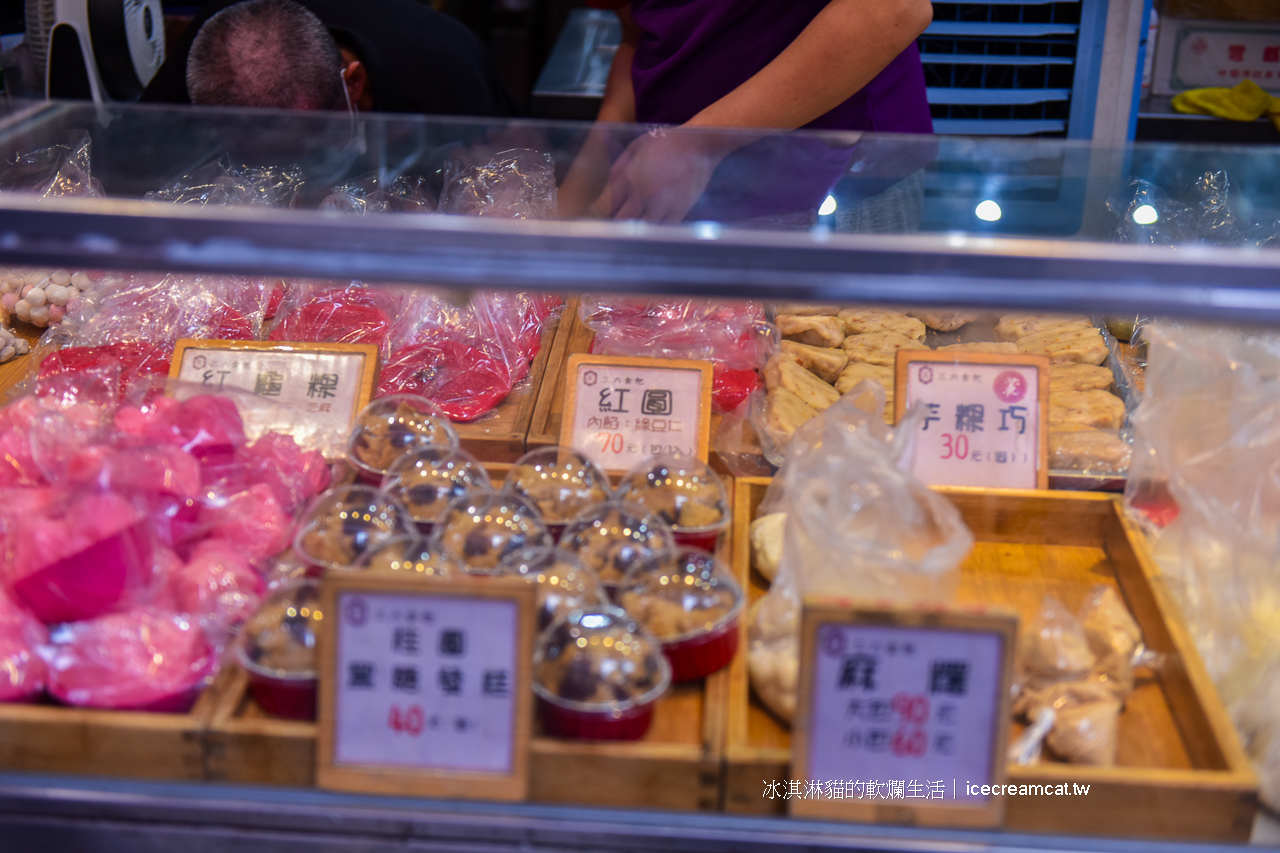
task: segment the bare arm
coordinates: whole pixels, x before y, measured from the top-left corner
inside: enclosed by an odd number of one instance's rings
[[[610,68],[603,99],[597,118],[597,124],[590,132],[579,154],[575,159],[559,189],[559,216],[569,218],[582,216],[605,188],[609,173],[608,139],[611,131],[609,123],[635,123],[635,102],[631,74],[632,62],[640,33],[632,21],[629,5],[616,11],[623,27],[623,36]]]
[[[694,116],[685,126],[790,129],[801,127],[833,109],[866,86],[925,30],[933,18],[930,0],[832,0],[779,56],[733,91]]]

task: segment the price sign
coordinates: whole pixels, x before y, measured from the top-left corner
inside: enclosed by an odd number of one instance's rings
[[[1048,357],[1042,356],[989,353],[957,353],[900,350],[897,354],[895,400],[897,422],[909,408],[919,403],[926,412],[919,429],[912,473],[923,482],[933,485],[1034,489],[1048,489]]]
[[[652,455],[677,452],[707,461],[710,437],[712,363],[703,361],[619,357],[577,354],[570,356],[567,373],[566,408],[560,443],[582,451],[605,471],[625,471]]]
[[[521,801],[527,795],[531,700],[530,672],[532,659],[534,588],[517,579],[461,579],[427,583],[421,579],[331,573],[325,578],[324,612],[331,615],[321,636],[318,783],[324,787],[383,793]]]
[[[286,407],[265,406],[245,413],[247,431],[251,438],[270,430],[293,434],[298,429],[297,412],[305,418],[308,430],[307,441],[296,435],[300,444],[319,450],[331,459],[345,451],[346,440],[356,415],[370,400],[378,377],[378,347],[369,345],[180,339],[176,344],[169,377],[211,390],[238,389]]]
[[[847,603],[809,600],[802,615],[801,662],[793,770],[805,795],[790,800],[794,814],[942,826],[996,826],[1003,820],[1003,800],[990,794],[990,786],[1002,783],[1009,721],[1009,693],[1017,618],[1010,614],[939,609],[926,610],[850,608]]]

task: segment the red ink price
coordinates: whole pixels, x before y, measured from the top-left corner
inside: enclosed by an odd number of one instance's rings
[[[601,433],[601,452],[606,453],[611,452],[617,454],[623,453],[625,442],[623,435],[619,433]]]
[[[905,723],[925,724],[929,717],[929,701],[927,695],[912,695],[905,693],[897,693],[891,701],[892,708]]]
[[[411,736],[419,736],[423,730],[425,721],[422,708],[418,705],[411,705],[402,711],[400,706],[393,704],[390,709],[388,720],[388,726],[394,732],[407,734]]]
[[[945,460],[953,458],[962,459],[968,458],[969,452],[969,441],[968,436],[962,434],[954,437],[949,433],[943,433],[942,437],[943,441],[943,453],[940,458]]]

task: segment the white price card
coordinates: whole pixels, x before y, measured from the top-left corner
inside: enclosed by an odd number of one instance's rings
[[[238,389],[280,406],[265,406],[244,412],[247,432],[251,439],[269,430],[293,434],[302,446],[321,451],[328,459],[342,455],[355,416],[371,399],[378,372],[378,347],[364,345],[182,339],[176,343],[169,376],[208,391]]]
[[[1047,441],[1049,360],[1046,356],[988,353],[957,353],[899,350],[897,357],[895,400],[897,422],[912,406],[920,405],[925,412],[918,429],[912,474],[929,485],[1033,489],[1048,489]]]
[[[347,789],[495,799],[523,799],[526,793],[530,703],[529,667],[532,655],[532,588],[525,584],[475,582],[472,578],[428,584],[417,578],[331,577],[326,580],[325,612],[332,620],[324,634],[320,722],[323,745],[319,773],[321,785]]]
[[[711,362],[576,354],[570,357],[567,369],[564,418],[560,443],[580,450],[605,471],[626,471],[648,457],[671,452],[708,459],[713,371]]]
[[[1017,624],[1014,615],[941,609],[923,610],[859,609],[812,600],[806,603],[802,629],[801,682],[796,722],[794,771],[803,795],[790,801],[794,814],[939,825],[999,825],[1004,803],[989,788],[1003,780],[1013,647]]]

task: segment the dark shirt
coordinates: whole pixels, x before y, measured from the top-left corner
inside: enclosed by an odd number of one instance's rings
[[[296,0],[324,23],[339,44],[356,54],[368,70],[374,99],[373,111],[468,116],[512,116],[518,112],[513,100],[496,73],[481,40],[459,21],[414,0]],[[192,44],[203,22],[238,0],[216,0],[205,5],[169,51],[165,61],[140,98],[144,102],[191,103],[186,86],[186,65]]]

